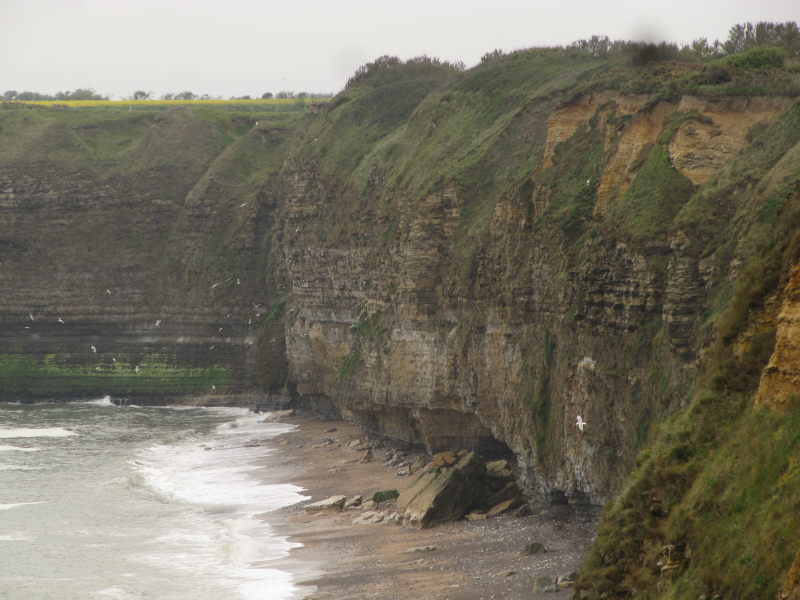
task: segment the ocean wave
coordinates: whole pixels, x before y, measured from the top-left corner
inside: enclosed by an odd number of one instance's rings
[[[14,451],[27,452],[35,452],[41,449],[37,447],[29,447],[9,445],[0,445],[0,452],[10,452]]]
[[[49,428],[0,428],[0,438],[4,439],[19,438],[37,438],[44,437],[59,438],[79,435],[77,433],[60,427],[51,427]]]
[[[45,504],[45,502],[37,501],[39,502],[32,502],[12,503],[4,504],[0,503],[0,511],[10,510],[18,507],[30,505]]]
[[[41,467],[34,467],[22,465],[10,464],[4,463],[0,463],[0,471],[24,471],[41,470]]]
[[[107,395],[97,400],[82,401],[78,401],[72,402],[69,404],[89,405],[93,406],[108,407],[118,407],[112,400],[110,395]]]

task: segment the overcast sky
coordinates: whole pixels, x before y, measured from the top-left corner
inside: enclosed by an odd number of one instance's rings
[[[103,94],[121,98],[141,89],[158,96],[166,92],[190,91],[225,97],[283,91],[338,92],[358,66],[386,53],[404,58],[425,54],[474,66],[483,54],[498,47],[506,51],[540,45],[563,44],[598,33],[621,39],[644,39],[689,42],[698,37],[724,40],[731,25],[750,21],[800,21],[799,0],[579,0],[201,0],[0,0],[0,90],[35,91],[45,93],[90,87]]]

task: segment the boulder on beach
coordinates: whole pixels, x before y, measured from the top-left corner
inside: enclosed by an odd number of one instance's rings
[[[424,528],[462,518],[468,509],[486,495],[485,476],[485,465],[474,452],[469,452],[451,468],[433,466],[423,472],[410,487],[402,492],[398,499],[398,510],[407,523]]]
[[[341,511],[345,504],[347,497],[343,495],[337,495],[309,504],[304,507],[307,512],[330,511]]]

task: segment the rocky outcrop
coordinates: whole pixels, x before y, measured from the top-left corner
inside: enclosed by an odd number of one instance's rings
[[[779,409],[784,408],[789,400],[797,397],[800,392],[800,267],[796,267],[792,273],[783,294],[782,306],[777,318],[777,329],[774,349],[768,364],[762,374],[755,402]]]

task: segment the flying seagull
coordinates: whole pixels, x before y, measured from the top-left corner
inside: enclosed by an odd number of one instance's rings
[[[580,431],[584,431],[584,426],[585,428],[586,423],[579,414],[577,417],[576,424]]]

